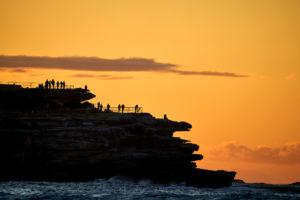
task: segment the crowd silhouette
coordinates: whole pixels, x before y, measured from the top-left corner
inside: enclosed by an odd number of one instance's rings
[[[57,81],[56,84],[55,83],[55,80],[54,79],[50,80],[47,79],[45,82],[44,88],[47,89],[55,89],[55,86],[56,85],[56,89],[65,89],[66,86],[65,81]]]
[[[107,104],[106,108],[107,109],[103,110],[103,105],[99,102],[97,102],[97,109],[101,112],[114,112],[115,109],[119,110],[116,112],[120,113],[124,113],[125,109],[125,105],[123,104],[118,104],[118,106],[117,107],[113,107],[111,108],[110,104]],[[138,113],[141,112],[141,106],[140,108],[137,104],[135,107],[127,107],[127,110],[125,111],[129,112],[132,111],[132,113],[134,108],[134,113]]]

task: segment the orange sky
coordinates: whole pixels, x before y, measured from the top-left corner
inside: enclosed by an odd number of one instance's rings
[[[300,181],[300,67],[300,0],[254,0],[250,1],[232,0],[150,0],[42,0],[0,0],[0,55],[9,56],[19,55],[60,57],[69,56],[95,57],[114,60],[120,58],[137,58],[154,59],[156,63],[170,63],[176,65],[176,69],[181,71],[231,73],[249,76],[244,77],[201,75],[185,75],[157,70],[145,71],[102,71],[50,69],[15,67],[7,67],[0,65],[0,81],[43,82],[47,78],[62,80],[79,87],[88,86],[97,96],[92,102],[100,101],[103,103],[133,105],[138,104],[156,117],[162,117],[166,112],[170,119],[190,122],[193,126],[191,133],[180,133],[176,134],[200,145],[199,152],[204,154],[204,160],[197,163],[200,168],[236,170],[239,178],[252,182],[288,183]],[[85,75],[80,78],[73,75]]]

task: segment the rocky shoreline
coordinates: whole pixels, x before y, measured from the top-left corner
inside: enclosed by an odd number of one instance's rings
[[[177,137],[173,137],[174,131],[187,131],[191,130],[191,125],[185,122],[177,122],[165,119],[158,119],[147,113],[126,113],[99,112],[95,110],[72,109],[60,111],[44,112],[7,111],[0,113],[0,153],[2,160],[0,175],[0,181],[15,180],[36,180],[59,181],[87,181],[99,178],[107,178],[118,175],[129,176],[133,178],[149,178],[157,182],[184,182],[188,185],[199,187],[219,187],[230,186],[235,177],[235,172],[215,171],[197,169],[194,161],[203,159],[202,154],[193,154],[198,150],[199,146]]]

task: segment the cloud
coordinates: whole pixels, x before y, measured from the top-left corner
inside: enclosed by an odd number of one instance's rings
[[[17,68],[18,69],[13,69],[9,71],[11,72],[23,73],[28,72],[28,70]]]
[[[158,62],[153,59],[139,58],[130,58],[110,59],[106,59],[95,57],[57,57],[25,56],[27,55],[14,56],[0,55],[0,68],[29,68],[52,69],[57,69],[89,71],[114,71],[123,72],[127,71],[136,72],[147,71],[169,73],[174,73],[180,75],[196,75],[215,76],[238,77],[248,77],[245,75],[241,75],[230,72],[199,71],[184,71],[178,70],[179,65],[174,64],[170,63],[164,63]]]
[[[239,75],[234,73],[228,72],[222,72],[206,71],[189,71],[173,70],[168,70],[171,72],[176,73],[182,75],[197,75],[214,76],[219,76],[236,77],[249,77],[246,75]]]
[[[234,161],[255,162],[266,163],[287,164],[300,164],[300,142],[295,143],[291,144],[287,144],[277,147],[259,146],[252,148],[245,145],[234,142],[232,142],[216,147],[212,148],[212,149],[209,153],[209,158],[213,160],[224,161]]]
[[[294,73],[292,73],[288,75],[284,78],[287,80],[291,80],[295,78],[296,76],[296,74]]]
[[[106,75],[101,75],[85,74],[73,74],[75,75],[71,75],[70,77],[77,78],[95,78],[107,80],[116,80],[129,79],[133,79],[133,76],[116,76],[110,75],[104,74]]]
[[[15,68],[23,67],[38,68],[48,68],[73,70],[96,71],[161,71],[168,70],[172,68],[177,67],[177,65],[168,63],[159,63],[152,59],[138,58],[130,58],[110,59],[106,59],[94,57],[50,57],[28,56],[10,56],[0,55],[0,67]]]

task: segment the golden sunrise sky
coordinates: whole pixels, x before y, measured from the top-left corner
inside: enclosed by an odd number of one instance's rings
[[[166,113],[169,119],[189,122],[194,126],[190,132],[179,133],[175,135],[188,139],[200,146],[199,151],[205,158],[197,163],[199,168],[237,170],[237,177],[249,182],[288,183],[300,181],[300,15],[300,1],[294,0],[0,0],[0,81],[43,82],[47,79],[63,80],[78,87],[86,85],[97,96],[92,102],[100,102],[114,106],[123,103],[128,106],[138,104],[156,117],[162,117]],[[123,69],[104,69],[91,70],[86,62],[79,69],[72,65],[68,69],[60,66],[44,66],[34,65],[30,62],[16,63],[13,58],[9,66],[5,60],[20,55],[26,58],[43,59],[39,56],[83,58],[95,57],[109,60]],[[130,65],[124,63],[132,58],[140,59],[136,69],[129,71]],[[163,70],[161,66],[167,66],[167,70]],[[143,62],[150,64],[142,67]]]

